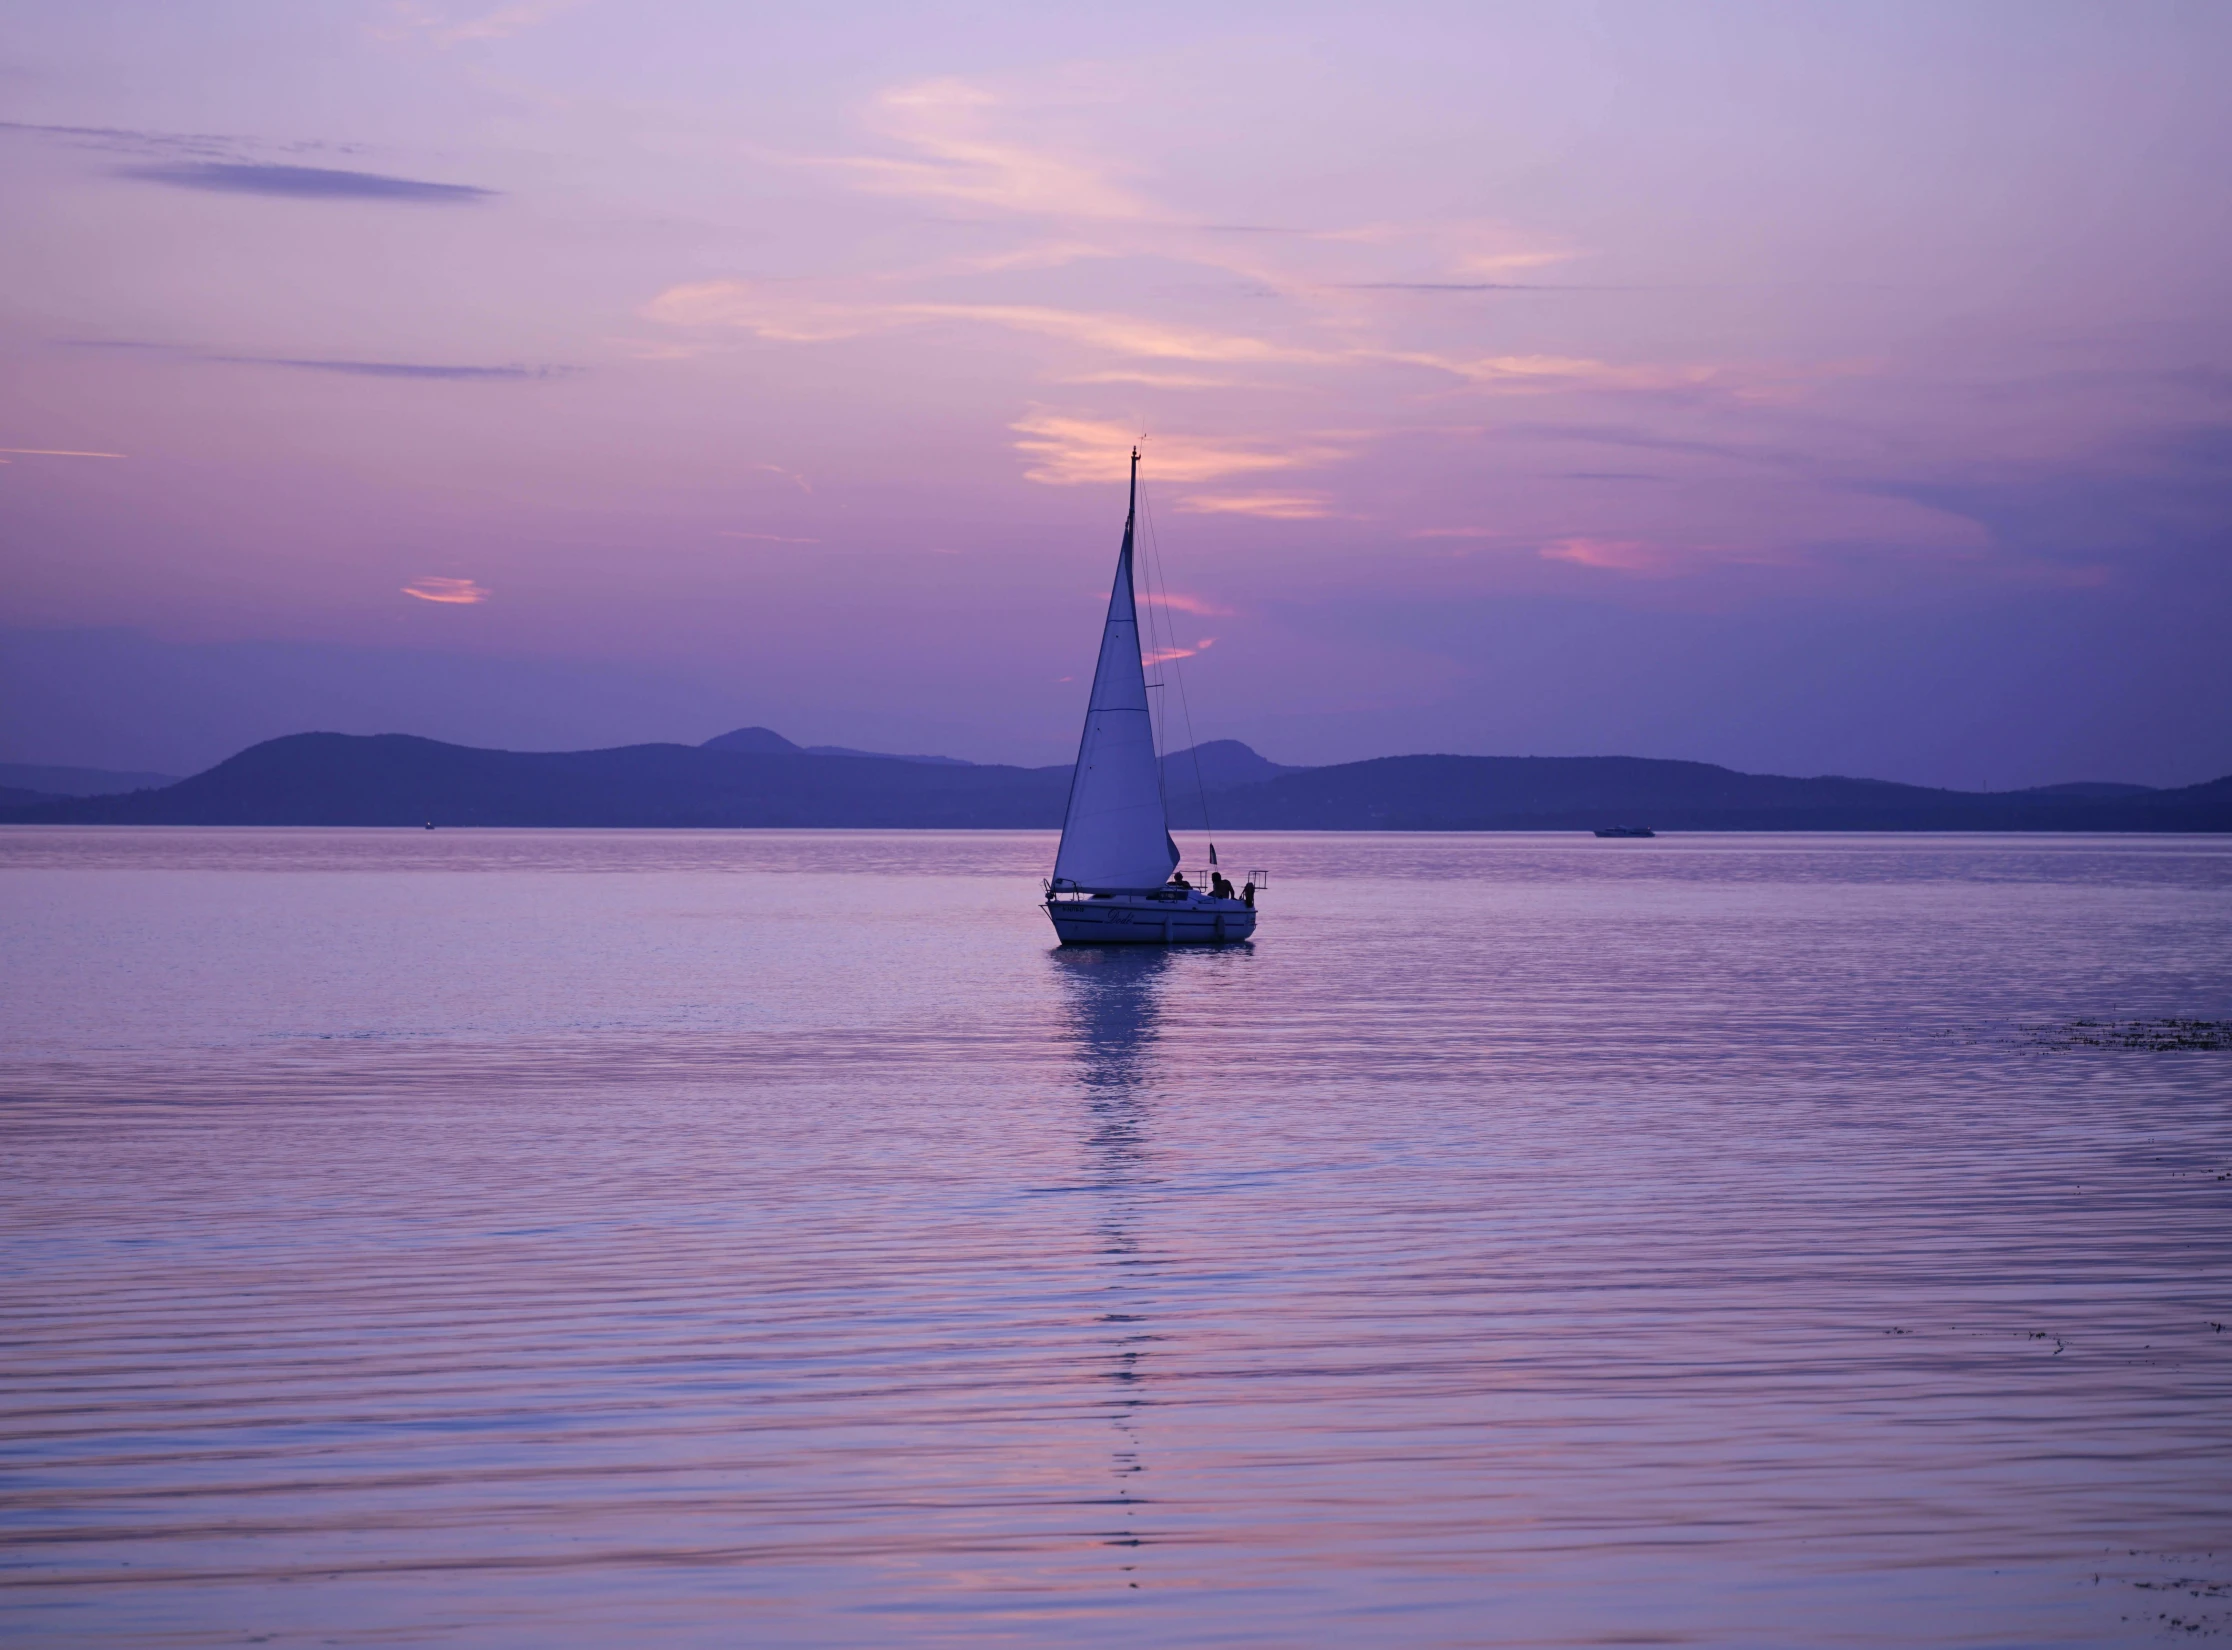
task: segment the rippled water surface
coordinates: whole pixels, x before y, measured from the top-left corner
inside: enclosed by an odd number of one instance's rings
[[[1223,844],[1227,863],[1274,869],[1257,943],[1221,951],[1058,952],[1033,901],[1052,843],[1038,834],[80,831],[0,830],[0,1124],[7,1152],[0,1608],[13,1641],[45,1645],[2083,1645],[2232,1635],[2232,1051],[2085,1046],[2053,1028],[2114,1017],[2232,1019],[2232,843],[2210,839],[1286,836]]]

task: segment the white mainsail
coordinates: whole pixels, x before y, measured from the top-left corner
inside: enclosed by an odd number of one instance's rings
[[[1054,872],[1054,885],[1094,891],[1134,891],[1165,885],[1181,856],[1169,835],[1142,660],[1133,579],[1134,520],[1136,513],[1138,453],[1132,453],[1130,504]]]

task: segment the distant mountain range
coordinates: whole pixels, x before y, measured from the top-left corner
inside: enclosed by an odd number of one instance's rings
[[[1186,785],[1213,790],[1307,770],[1272,763],[1239,741],[1210,741],[1163,758],[1166,774],[1183,777]],[[696,748],[761,755],[802,755],[854,757],[961,767],[987,766],[948,756],[930,755],[900,755],[826,745],[801,747],[772,730],[757,726],[738,729],[705,742]],[[1018,771],[1063,775],[1066,784],[1068,765]]]
[[[146,772],[128,772],[78,767],[30,764],[0,763],[0,810],[22,807],[59,798],[110,794],[165,787],[177,782],[179,776]]]
[[[964,759],[934,755],[896,755],[828,745],[801,747],[770,729],[755,726],[735,730],[707,741],[697,748],[761,755],[807,755],[863,757],[953,766],[975,766]]]
[[[1071,772],[797,745],[765,728],[745,728],[695,746],[656,744],[577,752],[514,752],[468,748],[405,735],[302,734],[263,742],[194,777],[126,791],[43,798],[29,785],[0,795],[0,819],[23,823],[418,826],[1052,828],[1061,824]],[[1315,768],[1281,767],[1235,741],[1214,741],[1163,759],[1173,826],[1266,830],[1562,830],[1638,824],[1666,830],[1887,830],[2232,831],[2232,777],[2180,789],[2081,783],[2013,792],[1971,793],[1848,778],[1755,776],[1703,763],[1618,757],[1530,758],[1412,755]],[[10,774],[93,771],[0,769],[0,783]]]

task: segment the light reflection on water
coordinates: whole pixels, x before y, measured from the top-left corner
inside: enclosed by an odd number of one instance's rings
[[[1103,1540],[1112,1547],[1137,1548],[1153,1536],[1152,1526],[1136,1521],[1144,1499],[1138,1476],[1146,1472],[1137,1412],[1150,1404],[1147,1361],[1157,1340],[1150,1308],[1157,1261],[1141,1230],[1141,1198],[1152,1186],[1150,1135],[1153,1103],[1146,1065],[1156,1033],[1158,995],[1174,958],[1164,949],[1096,948],[1052,953],[1069,1004],[1070,1034],[1077,1051],[1077,1079],[1090,1115],[1083,1172],[1095,1196],[1095,1232],[1107,1271],[1105,1324],[1113,1503],[1123,1522],[1111,1524]],[[1122,1574],[1132,1577],[1137,1565],[1124,1564]]]
[[[1258,944],[1221,951],[1056,951],[1031,900],[1048,841],[1017,834],[0,831],[10,1176],[0,1605],[20,1641],[66,1645],[775,1643],[2116,1644],[2232,1626],[2232,1055],[2036,1047],[2013,1028],[2117,1012],[2232,1017],[2232,845],[2186,839],[1288,837],[1226,848],[1278,870]]]

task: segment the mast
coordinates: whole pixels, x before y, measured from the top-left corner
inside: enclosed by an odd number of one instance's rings
[[[1054,871],[1054,886],[1099,892],[1144,891],[1164,884],[1180,858],[1168,828],[1144,672],[1133,571],[1139,454],[1136,445],[1131,453],[1126,521]]]

